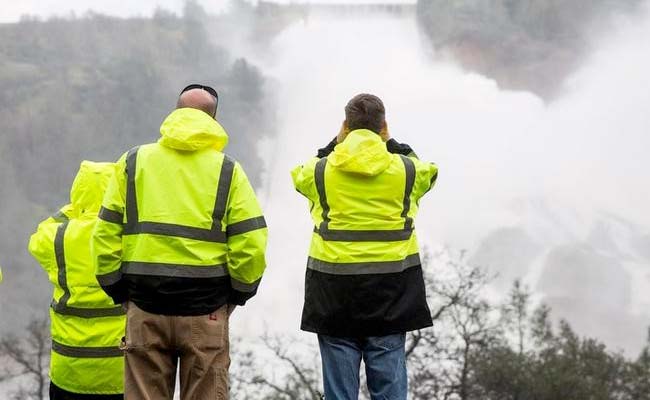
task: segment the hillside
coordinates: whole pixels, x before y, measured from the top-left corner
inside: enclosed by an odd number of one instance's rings
[[[255,184],[259,184],[262,164],[253,148],[260,137],[273,135],[272,114],[274,109],[265,93],[265,78],[256,68],[210,36],[204,26],[205,16],[200,8],[189,2],[182,18],[160,10],[151,18],[118,19],[99,15],[42,21],[25,19],[16,24],[0,24],[0,118],[3,122],[0,150],[3,166],[0,170],[0,194],[3,206],[0,210],[0,263],[3,267],[5,281],[0,287],[0,310],[3,318],[2,329],[10,328],[33,308],[45,312],[50,296],[43,273],[26,251],[27,243],[38,222],[67,202],[69,187],[81,160],[112,161],[132,146],[157,140],[160,122],[173,109],[179,90],[190,82],[211,83],[220,93],[219,120],[230,134],[230,144],[226,151],[240,161]]]
[[[418,18],[420,26],[438,55],[452,58],[464,67],[493,79],[504,89],[531,91],[548,101],[556,97],[562,92],[564,79],[578,68],[585,55],[591,50],[592,41],[610,25],[615,15],[631,15],[640,8],[643,0],[595,0],[586,2],[553,0],[492,0],[484,1],[462,0],[451,1],[441,0],[418,0]]]

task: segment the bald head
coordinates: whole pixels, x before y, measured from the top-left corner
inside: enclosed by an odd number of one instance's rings
[[[212,117],[215,115],[216,109],[216,100],[211,94],[204,90],[196,88],[198,89],[192,89],[182,93],[179,97],[177,104],[177,108],[194,108],[203,111]]]

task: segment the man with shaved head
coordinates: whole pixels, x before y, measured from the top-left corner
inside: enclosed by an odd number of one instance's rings
[[[123,347],[125,351],[125,399],[173,399],[177,367],[179,371],[181,399],[227,399],[229,358],[228,319],[236,305],[242,305],[255,294],[265,268],[266,225],[254,192],[240,164],[222,152],[228,141],[228,135],[215,118],[218,105],[218,93],[211,87],[194,84],[186,87],[178,98],[177,107],[163,122],[160,129],[161,137],[157,142],[132,148],[119,159],[115,175],[106,192],[92,242],[92,248],[98,282],[116,304],[124,304],[127,310],[127,326]]]
[[[177,102],[177,108],[191,108],[198,109],[214,117],[216,114],[217,98],[212,96],[208,91],[198,88],[193,89],[181,93]]]

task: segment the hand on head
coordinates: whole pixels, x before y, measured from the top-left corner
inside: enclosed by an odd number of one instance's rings
[[[343,142],[349,133],[350,131],[347,125],[346,121],[343,121],[339,132],[337,136],[337,143]],[[383,126],[379,134],[383,141],[385,142],[389,141],[391,137],[389,131],[388,126],[385,120]]]
[[[337,136],[337,143],[339,143],[343,142],[349,133],[350,132],[346,121],[344,120],[342,124],[339,132]]]
[[[391,139],[387,123],[388,122],[384,121],[383,126],[379,134],[383,141],[386,142]]]

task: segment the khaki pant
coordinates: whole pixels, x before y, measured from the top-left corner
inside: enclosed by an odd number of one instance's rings
[[[182,400],[228,399],[228,369],[230,364],[228,328],[228,311],[226,305],[209,315],[195,316],[168,316],[149,313],[138,308],[132,301],[128,303],[125,351],[125,400],[161,400],[173,398],[177,365],[180,359],[180,394]]]

